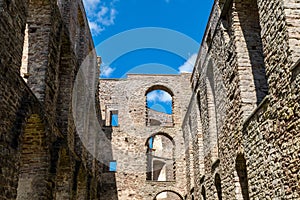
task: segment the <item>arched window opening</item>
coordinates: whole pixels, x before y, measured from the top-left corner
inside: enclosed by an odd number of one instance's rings
[[[218,158],[218,143],[217,124],[216,106],[215,99],[215,81],[213,69],[213,64],[211,60],[210,60],[207,66],[207,74],[206,83],[207,101],[208,113],[208,117],[209,123],[208,121],[209,141],[209,148],[211,154],[212,162],[215,162]]]
[[[159,133],[159,134],[154,135],[149,138],[148,139],[146,143],[147,147],[147,180],[156,181],[172,181],[175,179],[174,164],[174,143],[171,137],[167,136],[169,135]]]
[[[242,57],[243,59],[238,60],[239,69],[241,97],[243,102],[245,106],[249,107],[248,113],[250,114],[253,110],[253,106],[256,104],[257,106],[264,98],[268,92],[268,87],[264,59],[263,47],[261,34],[261,30],[257,0],[244,0],[235,2],[235,7],[236,13],[235,17],[239,18],[233,20],[240,25],[237,26],[242,30],[237,30],[236,33],[239,33],[235,36],[237,41],[236,46],[239,47],[245,47],[237,50],[238,57]]]
[[[222,195],[221,180],[220,175],[217,173],[216,173],[214,182],[215,184],[215,185],[217,192],[218,200],[222,200]]]
[[[191,200],[194,200],[195,199],[194,194],[195,190],[196,189],[192,188],[190,193],[191,195]]]
[[[206,190],[204,186],[202,186],[201,191],[202,200],[206,200]]]
[[[159,193],[155,196],[154,200],[183,200],[182,196],[176,192],[172,191],[163,191]]]
[[[168,89],[162,86],[154,86],[147,91],[146,96],[146,125],[149,126],[173,126],[173,93]]]
[[[242,193],[237,195],[241,195],[243,199],[244,200],[248,200],[250,199],[249,195],[248,186],[248,181],[246,165],[246,161],[243,154],[239,154],[237,157],[236,162],[236,169],[239,180],[240,186],[240,190],[238,190]]]

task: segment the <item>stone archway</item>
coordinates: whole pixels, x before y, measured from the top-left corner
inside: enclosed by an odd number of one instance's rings
[[[170,190],[166,190],[162,191],[157,194],[156,195],[153,200],[183,200],[183,197],[178,193],[174,191]]]

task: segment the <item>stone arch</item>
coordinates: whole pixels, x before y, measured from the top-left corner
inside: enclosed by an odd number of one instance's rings
[[[212,60],[210,59],[207,65],[206,78],[206,95],[207,101],[208,121],[208,134],[209,148],[211,156],[212,162],[215,162],[218,158],[218,141],[217,120],[216,108],[215,95],[215,81],[214,72],[213,65],[214,67]]]
[[[172,137],[167,133],[163,132],[159,132],[157,133],[152,134],[149,138],[148,137],[145,144],[147,147],[150,138],[156,136],[157,135],[161,135],[167,137],[173,144],[175,148],[175,142],[173,138],[174,137]]]
[[[237,198],[245,200],[249,200],[250,199],[249,195],[248,182],[248,177],[247,173],[246,160],[244,156],[244,154],[238,154],[236,159],[236,163],[235,166],[239,182],[239,184],[237,184]]]
[[[146,178],[147,180],[156,181],[171,181],[175,180],[175,174],[174,165],[175,161],[174,158],[175,147],[175,143],[172,137],[167,134],[167,133],[160,132],[150,136],[146,141],[147,151],[146,153],[147,157],[147,165]]]
[[[153,85],[147,89],[145,93],[146,99],[146,125],[149,126],[174,126],[173,114],[174,112],[174,95],[173,91],[169,88],[163,85]],[[147,95],[151,93],[151,92],[155,92],[155,91],[163,93],[165,92],[166,93],[171,96],[171,103],[168,107],[169,110],[171,110],[168,114],[166,111],[166,113],[154,110],[153,109],[149,107],[148,102],[149,104],[148,100]]]
[[[150,92],[154,91],[155,90],[161,90],[165,91],[171,95],[173,98],[174,94],[173,92],[169,87],[162,85],[154,85],[150,87],[146,90],[145,95],[146,95]]]
[[[182,195],[175,191],[171,190],[163,190],[156,194],[153,200],[175,200],[180,199],[178,200],[183,200],[183,199]],[[163,194],[165,198],[159,198],[159,194],[160,195]],[[168,193],[170,193],[169,195],[168,197]]]
[[[47,135],[46,131],[45,126],[41,117],[37,114],[32,114],[28,119],[21,139],[20,148],[20,161],[19,176],[17,192],[17,200],[32,199],[32,198],[36,199],[40,198],[47,199],[52,199],[52,187],[48,187],[52,184],[50,178],[49,166],[50,166],[50,157],[49,145],[47,141]]]

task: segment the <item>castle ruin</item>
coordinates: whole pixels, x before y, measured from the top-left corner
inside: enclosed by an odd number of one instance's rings
[[[300,52],[300,2],[293,0],[215,0],[193,72],[176,75],[155,75],[129,74],[126,79],[98,79],[100,62],[97,58],[82,1],[52,0],[0,0],[0,147],[0,200],[50,199],[62,200],[69,199],[139,200],[228,199],[246,200],[251,199],[300,199],[300,120],[299,116]],[[163,90],[172,97],[172,113],[168,114],[155,111],[147,106],[147,94],[156,90]]]

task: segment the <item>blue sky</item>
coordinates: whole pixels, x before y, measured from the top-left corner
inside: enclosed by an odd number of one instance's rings
[[[104,62],[101,71],[101,77],[106,78],[118,78],[125,77],[126,73],[155,73],[170,74],[191,71],[198,51],[213,2],[213,0],[83,0],[92,32],[94,41],[96,47],[106,41],[109,41],[106,47],[97,48],[97,52]],[[125,31],[144,28],[147,27],[156,27],[174,31],[170,32],[171,36],[158,37],[158,32],[155,37],[151,38],[151,32],[149,40],[154,42],[154,46],[134,46],[128,47],[129,51],[115,55],[113,60],[106,61],[106,54],[110,54],[111,50],[107,50],[107,46],[113,49],[121,49],[125,46],[129,46],[136,43],[135,39],[144,39],[145,33],[139,34],[139,31],[132,37],[123,34],[124,37],[120,37],[115,44],[109,39],[118,37]],[[182,45],[189,42],[176,40],[177,37],[175,32],[182,34],[186,37],[195,41],[196,45],[184,46],[185,56],[166,47],[158,48],[156,43],[162,43],[168,40],[174,35],[177,49],[182,48]]]
[[[101,73],[101,78],[125,78],[127,73],[167,74],[177,74],[181,72],[191,72],[199,49],[213,2],[213,0],[83,0],[93,37],[97,53],[102,58]],[[168,113],[171,112],[170,108],[171,98],[166,98],[167,96],[160,91],[156,91],[150,95],[149,102],[150,107],[156,110]]]

